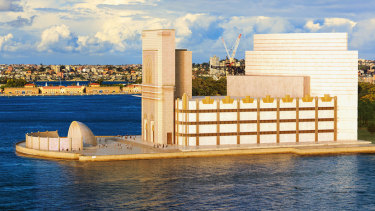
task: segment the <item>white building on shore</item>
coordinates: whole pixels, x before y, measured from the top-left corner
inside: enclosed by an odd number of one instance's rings
[[[142,105],[142,140],[156,144],[174,144],[186,146],[240,144],[284,143],[291,142],[311,142],[357,140],[357,90],[358,52],[347,50],[347,33],[274,34],[254,36],[254,51],[246,51],[246,76],[229,76],[227,84],[228,96],[222,97],[191,97],[191,52],[186,50],[180,51],[175,49],[175,30],[151,30],[142,32],[143,64]]]

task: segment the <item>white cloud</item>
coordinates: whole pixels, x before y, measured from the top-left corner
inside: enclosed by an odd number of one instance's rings
[[[95,39],[100,43],[106,43],[112,45],[112,52],[116,51],[123,52],[129,48],[133,48],[140,49],[140,35],[143,30],[148,29],[152,29],[171,28],[172,24],[171,21],[165,20],[167,19],[157,18],[143,17],[143,19],[139,20],[127,17],[117,17],[109,16],[112,18],[108,18],[100,22],[101,28],[99,28],[93,37]],[[133,45],[136,44],[136,46]]]
[[[139,4],[143,4],[143,5],[147,4],[150,5],[154,5],[155,0],[85,0],[85,1],[78,3],[74,5],[74,8],[83,10],[85,9],[94,10],[98,10],[98,5],[111,5],[115,6],[122,5]],[[156,0],[158,1],[160,0]]]
[[[183,37],[191,35],[192,31],[191,32],[191,27],[196,26],[196,27],[207,28],[210,24],[211,22],[215,20],[215,17],[207,15],[208,14],[193,14],[189,13],[176,19],[174,23],[174,28],[175,28],[178,35],[179,36]]]
[[[350,43],[352,48],[359,49],[363,48],[367,49],[371,48],[370,49],[374,50],[373,47],[375,43],[375,18],[371,19],[358,22],[358,23],[354,29],[353,28],[353,32],[351,35],[351,39]]]
[[[294,30],[294,26],[285,18],[273,17],[267,17],[261,16],[256,18],[256,22],[255,27],[257,33],[278,33],[289,32],[293,30]]]
[[[6,34],[8,35],[0,36],[0,52],[5,53],[4,55],[8,53],[14,52],[17,53],[17,51],[26,51],[30,49],[30,45],[27,43],[22,43],[15,40],[14,39],[15,36],[11,33]]]
[[[356,24],[357,23],[353,21],[345,18],[325,18],[325,25],[328,26],[346,25],[351,26],[349,27],[354,27]]]
[[[255,16],[251,17],[236,16],[229,18],[229,21],[222,23],[221,26],[225,29],[225,33],[230,33],[230,31],[234,31],[237,35],[240,31],[247,34],[258,33],[279,33],[292,31],[294,28],[292,24],[288,20],[284,18],[274,17]]]
[[[129,20],[127,21],[120,19],[116,19],[118,20],[111,20],[107,22],[105,22],[102,28],[95,34],[95,38],[97,38],[99,42],[107,42],[113,44],[114,50],[119,51],[123,51],[127,48],[126,40],[130,39],[134,39],[137,38],[137,29],[133,27],[131,31],[128,25],[130,22]]]
[[[66,25],[53,26],[43,31],[41,36],[41,40],[37,47],[38,51],[51,51],[55,50],[70,51],[74,50],[74,47],[70,44],[73,44],[69,42],[72,40],[73,36],[69,29]]]
[[[4,33],[0,37],[1,46],[0,50],[29,57],[36,57],[47,52],[53,57],[55,52],[60,52],[59,56],[75,54],[79,57],[83,55],[87,58],[93,55],[103,54],[122,55],[133,55],[141,49],[140,35],[142,30],[148,29],[169,28],[176,29],[176,43],[178,47],[194,50],[193,56],[201,61],[215,54],[226,55],[220,37],[224,37],[228,46],[232,45],[239,33],[243,34],[238,51],[238,57],[243,56],[245,50],[250,50],[253,42],[253,34],[258,33],[320,32],[348,32],[352,49],[358,49],[360,53],[366,49],[374,50],[375,42],[375,19],[368,3],[344,4],[334,3],[322,11],[320,6],[328,4],[326,2],[312,3],[306,0],[298,3],[282,3],[272,0],[255,4],[242,0],[232,3],[230,9],[226,3],[192,0],[183,2],[168,0],[162,1],[154,0],[13,0],[0,0],[0,29]],[[362,5],[360,14],[352,5]],[[367,9],[367,14],[363,13],[363,9]],[[320,20],[311,17],[322,17]],[[13,37],[7,37],[9,32]]]
[[[350,32],[355,27],[357,23],[349,19],[343,18],[325,18],[322,24],[313,20],[308,20],[305,25],[304,28],[312,32]]]
[[[13,34],[10,33],[4,36],[0,36],[0,51],[7,50],[7,43],[8,45],[11,41],[13,37]]]
[[[264,33],[279,33],[292,32],[294,31],[294,27],[288,20],[284,18],[274,17],[268,17],[260,16],[250,17],[236,16],[232,17],[227,21],[222,22],[220,25],[224,30],[223,35],[224,39],[229,40],[235,40],[240,33],[244,35],[241,40],[241,43],[245,42],[249,44],[252,43],[252,37],[255,33],[259,34]],[[251,46],[246,46],[247,50]]]
[[[0,11],[22,11],[22,7],[18,5],[18,1],[20,0],[0,0]]]
[[[323,27],[318,23],[314,23],[314,21],[312,20],[308,20],[310,21],[307,21],[304,27],[309,30],[313,32],[317,31]]]
[[[96,37],[84,36],[78,36],[77,41],[77,47],[75,50],[78,52],[91,55],[94,54],[101,54],[112,50],[112,44],[104,42],[100,42]]]
[[[127,4],[141,3],[145,3],[148,1],[146,0],[106,0],[102,1],[96,1],[99,2],[102,4],[116,5]]]
[[[5,11],[10,9],[11,5],[11,1],[9,0],[0,0],[0,11]]]

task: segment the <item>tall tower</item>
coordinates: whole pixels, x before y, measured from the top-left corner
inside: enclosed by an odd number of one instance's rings
[[[185,49],[176,49],[176,53],[175,68],[175,82],[176,86],[175,93],[175,98],[182,98],[183,94],[185,94],[189,97],[191,98],[192,96],[192,52]]]
[[[146,30],[142,32],[142,51],[143,56],[142,83],[142,137],[143,141],[159,144],[172,144],[174,135],[174,102],[175,80],[175,30]]]

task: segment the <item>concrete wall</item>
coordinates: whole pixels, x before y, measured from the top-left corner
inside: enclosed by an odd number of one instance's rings
[[[192,97],[192,53],[191,51],[183,50],[176,50],[176,59],[175,63],[176,67],[176,86],[175,97],[177,98],[181,98],[185,92],[189,97]]]
[[[177,144],[185,146],[208,145],[246,144],[269,143],[304,142],[335,141],[335,135],[337,119],[335,115],[335,98],[328,99],[328,102],[324,102],[325,98],[311,98],[311,102],[307,102],[306,98],[301,99],[299,98],[264,98],[252,99],[251,103],[248,98],[242,98],[232,99],[229,97],[220,99],[211,99],[211,103],[201,99],[189,100],[187,103],[187,112],[183,109],[184,100],[176,100],[176,127]]]
[[[249,96],[257,98],[260,97],[264,97],[265,95],[269,95],[275,97],[284,97],[285,95],[289,95],[292,97],[303,97],[308,94],[310,94],[310,90],[309,77],[297,76],[269,76],[250,75],[246,76],[227,76],[227,96],[235,96],[242,97]]]
[[[320,33],[316,34],[282,34],[254,35],[254,51],[246,51],[246,75],[304,76],[310,76],[310,95],[322,97],[324,93],[338,97],[338,140],[357,140],[357,107],[358,89],[357,85],[358,81],[358,51],[347,51],[347,34],[343,33]]]
[[[60,137],[56,136],[57,132],[58,131],[48,131],[46,132],[41,132],[26,134],[26,148],[27,148],[46,151],[68,151],[77,150],[79,149],[72,148],[72,144],[71,139],[64,137]]]

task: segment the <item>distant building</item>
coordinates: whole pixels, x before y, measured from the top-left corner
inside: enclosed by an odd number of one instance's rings
[[[28,88],[35,88],[36,87],[35,84],[27,84],[23,87]]]
[[[90,86],[88,87],[86,87],[86,93],[89,94],[111,94],[120,93],[121,91],[120,87],[118,86],[101,86],[98,84],[90,84]]]
[[[123,88],[123,92],[129,94],[140,94],[142,90],[142,87],[140,85],[136,84],[131,84],[129,85],[128,85],[124,87]]]
[[[100,87],[100,84],[96,83],[93,83],[89,84],[89,87]]]
[[[64,73],[62,72],[58,72],[60,73],[56,73],[56,76],[60,77],[58,78],[64,79]]]
[[[66,87],[62,86],[43,86],[45,87],[41,87],[40,86],[41,94],[45,94],[54,95],[63,94],[64,92],[64,88]]]
[[[210,75],[214,75],[222,73],[221,72],[219,67],[220,65],[220,61],[219,57],[217,57],[216,55],[212,57],[210,57],[209,66],[210,64]]]
[[[374,84],[375,82],[375,74],[374,76],[370,77],[372,76],[367,77],[365,76],[359,76],[358,81],[360,82],[364,82]]]
[[[32,95],[39,94],[39,89],[34,86],[36,85],[32,84],[27,84],[23,87],[16,87],[4,88],[4,94],[13,95]]]
[[[51,69],[56,73],[60,73],[60,67],[61,69],[60,65],[51,65]]]
[[[67,94],[83,94],[85,89],[85,86],[68,86],[64,88],[64,93]]]
[[[371,68],[371,67],[375,66],[375,61],[372,60],[360,59],[359,58],[358,63],[359,65],[363,65],[368,66]]]

